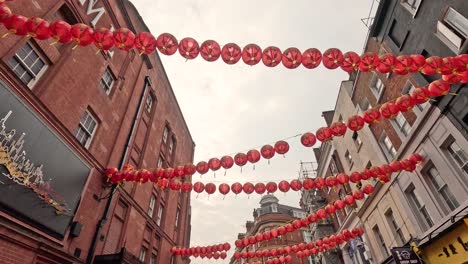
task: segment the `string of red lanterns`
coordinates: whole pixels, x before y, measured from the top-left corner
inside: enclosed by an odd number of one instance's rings
[[[183,247],[174,247],[170,249],[170,253],[174,255],[189,256],[194,257],[198,257],[212,259],[210,258],[218,259],[220,258],[224,260],[227,256],[226,252],[231,249],[231,244],[227,243],[217,245],[207,246],[199,247],[201,246],[187,248]]]
[[[334,248],[339,244],[344,243],[361,235],[364,233],[364,230],[360,228],[355,228],[350,230],[344,229],[342,232],[318,239],[313,242],[304,243],[300,243],[283,247],[276,248],[268,250],[246,251],[242,252],[236,251],[233,255],[233,259],[240,259],[263,258],[274,257],[283,255],[289,255],[294,252],[298,258],[307,257],[311,255],[315,255],[321,252]],[[281,261],[281,259],[279,259],[280,263],[286,263]],[[287,262],[286,256],[283,256],[286,258],[284,260]],[[275,261],[274,259],[271,260]]]
[[[112,32],[106,28],[101,28],[94,30],[89,26],[81,23],[71,25],[64,21],[58,20],[51,23],[41,18],[35,17],[28,18],[24,16],[12,13],[4,1],[0,3],[0,21],[8,30],[7,34],[13,34],[35,38],[41,40],[54,39],[54,43],[75,43],[75,48],[79,46],[84,47],[94,44],[100,51],[108,51],[114,47],[124,51],[135,49],[141,54],[151,54],[157,49],[164,55],[172,55],[177,52],[187,60],[195,59],[200,54],[203,59],[212,63],[220,58],[227,64],[235,64],[241,60],[246,64],[252,66],[262,61],[266,67],[275,67],[282,63],[287,69],[295,69],[301,65],[308,69],[317,68],[321,63],[326,68],[331,70],[339,68],[347,72],[359,71],[364,72],[374,71],[385,74],[391,72],[401,75],[420,72],[426,75],[432,75],[436,74],[447,75],[446,79],[458,82],[468,79],[467,65],[468,59],[466,54],[455,57],[443,57],[434,56],[427,58],[419,54],[394,56],[396,55],[388,53],[380,56],[373,52],[367,52],[360,56],[354,52],[343,52],[336,48],[330,48],[323,53],[315,48],[310,48],[302,52],[298,49],[293,47],[287,49],[282,52],[278,47],[270,46],[262,50],[257,44],[249,44],[242,48],[234,43],[229,43],[221,47],[215,40],[206,40],[200,45],[195,39],[188,37],[183,39],[179,42],[172,34],[164,33],[155,38],[150,32],[135,33],[126,28],[121,28]]]
[[[422,87],[416,88],[409,94],[404,95],[375,107],[367,110],[361,115],[354,115],[349,118],[346,123],[342,122],[336,122],[327,127],[323,127],[318,129],[315,134],[311,132],[307,132],[301,135],[301,144],[306,147],[311,147],[315,145],[317,141],[323,142],[331,140],[335,137],[344,136],[348,129],[352,131],[357,131],[362,130],[365,124],[373,124],[378,122],[382,119],[390,119],[394,118],[401,112],[405,112],[409,111],[417,105],[426,103],[433,97],[443,96],[449,94],[451,84],[441,79],[431,82],[428,87]],[[255,165],[262,158],[269,160],[275,156],[275,154],[284,155],[289,151],[289,144],[284,140],[279,140],[273,146],[268,144],[263,146],[260,150],[252,149],[246,153],[239,153],[232,157],[228,155],[224,156],[220,159],[216,158],[212,158],[207,162],[201,161],[196,164],[189,163],[184,165],[180,165],[174,168],[157,168],[152,172],[143,169],[138,171],[130,167],[119,172],[116,168],[108,168],[105,173],[108,180],[115,184],[121,183],[124,181],[134,181],[142,183],[150,181],[156,183],[160,179],[182,178],[188,176],[198,173],[202,175],[211,171],[215,172],[222,168],[226,170],[232,168],[234,164],[242,168],[248,163]],[[170,183],[170,180],[162,182],[162,186],[168,185],[164,182]],[[223,190],[228,190],[224,186]]]

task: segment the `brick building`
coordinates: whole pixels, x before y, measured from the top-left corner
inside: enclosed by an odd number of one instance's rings
[[[242,239],[247,236],[254,236],[258,233],[261,233],[280,226],[306,216],[305,210],[285,205],[279,204],[279,200],[272,194],[267,194],[262,197],[260,201],[260,208],[254,209],[253,215],[254,217],[254,221],[246,221],[246,233],[238,234],[238,239]],[[268,241],[264,241],[244,248],[239,252],[248,251],[256,251],[269,250],[281,247],[296,245],[305,242],[310,242],[310,237],[308,233],[305,229],[298,229],[298,230]],[[229,263],[236,264],[248,263],[262,260],[257,258],[242,260],[244,259],[236,260],[233,257]],[[293,260],[291,263],[296,264],[303,263],[292,253]]]
[[[174,245],[188,246],[190,239],[190,195],[171,191],[162,191],[149,184],[126,184],[124,188],[111,189],[102,177],[105,167],[121,167],[125,164],[131,164],[138,168],[150,168],[172,166],[192,162],[195,146],[168,79],[157,53],[140,56],[134,51],[98,52],[94,46],[72,50],[73,44],[66,45],[13,36],[0,40],[0,155],[0,209],[0,263],[94,263],[189,263],[188,259],[172,258],[168,250]],[[128,28],[135,32],[149,31],[135,7],[127,0],[68,1],[58,0],[16,0],[7,3],[14,13],[45,18],[50,21],[61,19],[71,23],[84,23],[97,28]],[[13,159],[14,144],[17,154],[22,150],[22,164],[34,165],[35,171],[23,169],[19,174],[11,166],[11,161],[21,162],[21,158]],[[33,189],[25,188],[24,175],[34,180]],[[42,194],[53,199],[40,199]],[[49,201],[58,201],[61,207]],[[16,132],[13,137],[8,137],[12,131]],[[1,34],[6,32],[2,25]],[[10,154],[9,160],[4,154]]]
[[[361,171],[366,168],[406,157],[412,153],[421,153],[426,161],[413,173],[394,173],[390,182],[386,184],[370,180],[375,186],[374,194],[357,203],[357,207],[352,210],[340,224],[339,230],[361,226],[366,230],[359,243],[348,243],[341,246],[344,263],[395,263],[390,250],[395,247],[409,247],[411,242],[422,248],[422,259],[431,263],[431,257],[439,258],[444,246],[452,242],[441,242],[433,238],[457,226],[457,221],[468,215],[467,154],[468,145],[467,114],[467,85],[453,85],[451,90],[459,96],[446,96],[426,104],[417,106],[412,111],[401,113],[393,119],[366,126],[358,132],[348,131],[344,137],[333,139],[334,152],[321,153],[318,163],[327,161],[335,152],[342,163],[344,172]],[[427,57],[436,55],[443,57],[466,53],[468,29],[468,6],[461,1],[407,1],[381,0],[363,52],[406,54],[421,54]],[[424,86],[442,76],[427,76],[420,74],[404,75],[355,72],[351,74],[349,80],[342,82],[331,122],[346,120],[351,116],[410,92],[416,87]],[[441,254],[448,263],[453,254]],[[466,257],[464,248],[457,244],[458,250]],[[352,191],[362,184],[351,184]],[[452,236],[453,246],[457,238]]]

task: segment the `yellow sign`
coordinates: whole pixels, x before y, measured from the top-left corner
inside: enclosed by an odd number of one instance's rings
[[[458,227],[436,239],[426,247],[422,251],[424,259],[426,263],[435,264],[468,264],[468,226],[461,222]]]

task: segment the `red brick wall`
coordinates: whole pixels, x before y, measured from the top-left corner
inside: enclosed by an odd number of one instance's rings
[[[27,235],[37,243],[42,240],[59,249],[55,254],[70,257],[76,249],[81,249],[81,254],[78,261],[84,261],[98,222],[102,215],[107,200],[96,201],[93,196],[106,196],[109,190],[102,190],[103,181],[102,174],[103,168],[112,166],[117,167],[122,157],[133,121],[145,84],[145,77],[149,76],[151,83],[150,92],[154,98],[152,114],[144,113],[137,126],[137,130],[131,144],[132,157],[138,167],[152,168],[156,166],[162,147],[162,136],[165,126],[169,125],[172,135],[176,140],[175,154],[167,160],[173,165],[183,164],[193,160],[194,144],[158,56],[153,54],[149,59],[150,65],[144,61],[144,57],[132,52],[115,51],[113,57],[101,52],[97,54],[94,46],[72,50],[72,45],[48,45],[52,41],[38,42],[30,40],[49,66],[32,90],[19,81],[8,67],[8,61],[29,39],[12,36],[0,40],[0,77],[13,85],[13,89],[24,95],[33,108],[39,109],[71,146],[77,152],[95,168],[88,179],[74,220],[80,222],[83,226],[80,236],[75,238],[66,236],[63,240],[54,242],[44,234]],[[169,263],[170,259],[169,248],[175,244],[188,245],[190,219],[188,214],[190,206],[190,197],[176,192],[161,192],[149,184],[142,185],[128,184],[124,188],[120,188],[114,197],[108,219],[101,232],[102,242],[98,236],[96,255],[117,253],[121,247],[126,247],[128,253],[138,256],[142,245],[149,246],[146,260],[148,263],[152,250],[158,251],[157,263]],[[25,0],[17,0],[8,3],[13,12],[29,16],[41,16],[52,20],[62,15],[56,13],[65,2],[77,21],[89,24],[94,17],[86,14],[89,0],[82,7],[78,1],[48,0],[35,1]],[[147,31],[135,9],[127,0],[123,1],[126,12],[122,12],[120,0],[98,1],[94,7],[105,7],[106,12],[98,22],[97,27],[133,27],[138,31]],[[88,151],[81,147],[73,135],[82,115],[89,108],[99,121],[99,126]],[[165,201],[165,209],[161,226],[157,225],[155,220],[147,215],[148,208],[152,192],[158,195],[159,199],[155,208],[156,215],[160,201]],[[107,66],[116,78],[110,96],[106,94],[98,83]],[[117,202],[128,206],[125,212],[118,220],[114,214]],[[38,255],[27,249],[18,249],[24,257]],[[178,206],[180,207],[179,224],[176,231],[174,223]],[[0,253],[7,243],[0,236]],[[149,237],[145,243],[143,235],[146,229]],[[2,26],[0,34],[5,31]],[[183,263],[179,259],[176,264]]]

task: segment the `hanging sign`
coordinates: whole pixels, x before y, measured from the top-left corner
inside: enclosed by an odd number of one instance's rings
[[[396,247],[391,249],[392,255],[396,264],[422,264],[421,260],[420,259],[413,250],[409,247]]]

